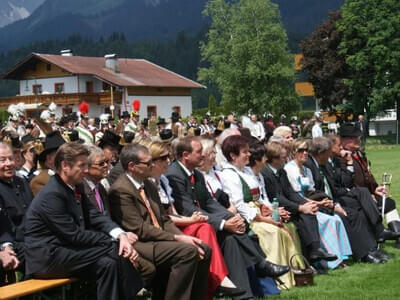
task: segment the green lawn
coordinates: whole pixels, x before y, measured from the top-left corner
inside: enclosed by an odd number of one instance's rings
[[[382,249],[396,257],[383,265],[374,265],[355,263],[350,263],[350,267],[346,269],[329,271],[328,275],[319,275],[315,277],[315,285],[311,287],[294,288],[289,291],[283,291],[280,296],[272,297],[268,299],[296,299],[300,300],[321,299],[400,299],[400,250],[394,249],[393,242],[387,242]],[[400,180],[400,147],[385,145],[385,143],[370,143],[367,148],[367,154],[372,163],[371,168],[378,182],[381,183],[382,173],[387,172],[393,174],[393,183],[398,183]],[[393,198],[397,200],[398,207],[400,207],[400,185],[393,184],[391,190]]]

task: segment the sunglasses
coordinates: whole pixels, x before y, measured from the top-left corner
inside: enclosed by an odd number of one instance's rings
[[[102,161],[101,161],[97,163],[93,163],[92,165],[104,166],[109,164],[109,161],[108,160],[104,160]]]
[[[152,165],[153,164],[153,160],[151,158],[150,160],[146,162],[140,161],[136,163],[139,164],[143,164],[147,166],[148,167]]]
[[[299,152],[308,152],[308,148],[300,148],[296,151]]]
[[[164,155],[154,159],[154,161],[158,160],[165,161],[169,158],[169,154],[165,154],[167,155]]]

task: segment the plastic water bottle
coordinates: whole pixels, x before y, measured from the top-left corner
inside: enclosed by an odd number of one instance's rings
[[[277,222],[280,222],[279,204],[279,203],[277,198],[273,198],[272,207],[272,219]]]

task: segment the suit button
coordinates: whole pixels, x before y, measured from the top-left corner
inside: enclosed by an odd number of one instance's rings
[[[79,216],[79,220],[82,221],[83,220],[83,216]]]

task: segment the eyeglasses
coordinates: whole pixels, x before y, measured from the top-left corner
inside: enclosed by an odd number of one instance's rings
[[[152,165],[153,164],[153,160],[151,158],[150,160],[146,162],[140,161],[136,163],[139,164],[143,164],[147,166],[148,167]]]
[[[161,156],[154,159],[152,160],[154,161],[158,160],[165,161],[169,158],[169,154],[167,154],[162,156]]]
[[[101,161],[97,163],[92,163],[92,165],[104,166],[109,164],[109,161],[108,160],[104,160],[102,161]]]
[[[300,148],[296,151],[299,152],[308,152],[308,148]]]

